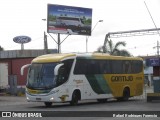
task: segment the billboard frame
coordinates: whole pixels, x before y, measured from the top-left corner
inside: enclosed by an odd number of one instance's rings
[[[91,35],[92,23],[92,9],[90,8],[76,7],[72,6],[68,6],[53,4],[48,4],[47,7],[47,32],[50,33],[61,34],[78,35],[84,35],[89,36]]]

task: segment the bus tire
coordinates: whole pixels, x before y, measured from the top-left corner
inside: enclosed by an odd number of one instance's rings
[[[51,107],[52,106],[52,102],[44,102],[45,106],[47,107]]]
[[[72,100],[70,102],[71,105],[74,106],[78,104],[78,100],[80,100],[80,91],[79,90],[75,90],[72,95]]]
[[[128,100],[130,96],[130,92],[129,88],[125,88],[123,92],[123,99],[124,101],[128,101]]]
[[[123,91],[123,96],[122,97],[118,97],[117,100],[120,101],[128,101],[128,100],[130,96],[130,92],[129,88],[125,88]]]

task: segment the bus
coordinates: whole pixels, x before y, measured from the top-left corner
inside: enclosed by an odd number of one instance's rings
[[[52,106],[52,103],[61,102],[70,102],[71,105],[77,105],[80,100],[87,100],[94,99],[100,102],[106,102],[110,98],[115,98],[118,100],[128,100],[130,97],[142,95],[143,94],[144,78],[143,62],[142,58],[134,57],[113,56],[103,53],[82,53],[84,54],[76,53],[68,53],[64,54],[53,54],[43,55],[36,58],[32,60],[31,64],[24,65],[21,69],[21,74],[23,75],[24,68],[28,67],[28,73],[26,87],[26,97],[27,101],[38,102],[43,102],[47,107]]]
[[[59,16],[61,17],[57,17],[56,20],[56,25],[65,26],[69,26],[82,27],[84,26],[84,22],[82,18],[76,17],[71,17],[63,16]]]

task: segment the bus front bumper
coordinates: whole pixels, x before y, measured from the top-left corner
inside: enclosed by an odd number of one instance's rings
[[[57,99],[54,98],[58,98],[56,97],[52,94],[48,95],[42,94],[33,94],[33,95],[26,93],[26,98],[28,102],[61,102],[59,101],[61,100]]]

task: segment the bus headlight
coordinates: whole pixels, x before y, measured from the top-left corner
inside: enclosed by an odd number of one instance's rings
[[[30,101],[29,97],[26,97],[27,101],[29,102]]]
[[[50,101],[54,101],[54,98],[52,97],[51,96]]]

